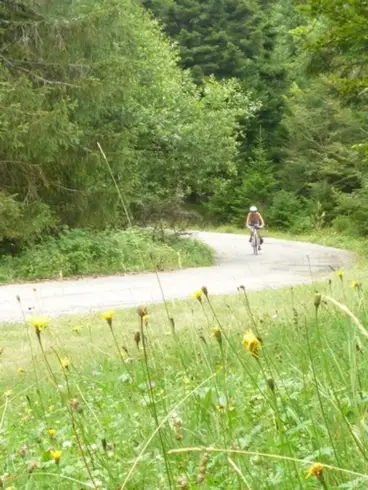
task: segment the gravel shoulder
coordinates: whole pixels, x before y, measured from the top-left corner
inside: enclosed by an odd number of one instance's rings
[[[353,255],[343,250],[308,243],[266,238],[263,250],[258,256],[253,256],[247,235],[205,232],[194,232],[193,236],[205,242],[215,250],[216,256],[215,266],[166,272],[158,274],[167,301],[188,297],[195,290],[206,284],[212,294],[230,294],[236,292],[238,286],[243,285],[249,290],[259,290],[269,288],[276,288],[312,282],[329,276],[331,269],[348,268],[353,262]],[[0,286],[0,322],[13,322],[22,321],[23,315],[16,296],[20,297],[23,310],[27,315],[30,308],[35,308],[41,314],[54,317],[59,315],[85,313],[111,308],[124,308],[163,301],[159,281],[154,273],[141,273],[143,274],[56,281],[49,281],[32,284],[20,284]]]

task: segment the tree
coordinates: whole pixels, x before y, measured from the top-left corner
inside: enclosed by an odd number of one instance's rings
[[[0,175],[3,209],[16,203],[22,206],[21,213],[37,202],[41,207],[33,207],[33,219],[37,222],[43,216],[44,226],[38,235],[59,225],[104,227],[127,222],[112,183],[110,171],[97,148],[97,141],[101,144],[121,193],[130,211],[143,201],[169,196],[180,187],[184,193],[209,191],[209,175],[229,175],[233,170],[237,152],[238,119],[255,111],[250,100],[232,79],[223,84],[209,79],[201,90],[194,85],[189,75],[177,67],[177,54],[154,21],[133,0],[82,1],[69,3],[58,0],[51,0],[44,4],[2,2],[0,14],[0,102]],[[30,233],[28,240],[39,238]]]
[[[312,53],[309,65],[312,72],[327,73],[330,84],[338,90],[340,94],[352,101],[363,103],[367,103],[368,99],[368,5],[366,1],[346,0],[331,0],[327,2],[322,0],[298,0],[300,11],[310,20],[310,24],[300,28],[296,31],[303,40],[305,49]]]
[[[316,81],[304,89],[294,85],[290,93],[289,102],[290,115],[285,118],[285,124],[291,137],[285,151],[284,167],[278,172],[278,178],[283,189],[293,193],[304,200],[309,207],[319,203],[322,211],[326,214],[326,223],[331,223],[340,212],[339,204],[342,194],[349,195],[362,187],[366,172],[365,166],[360,154],[354,147],[358,143],[365,141],[364,117],[355,110],[345,107],[331,95],[328,87],[320,81]]]
[[[276,182],[274,176],[274,168],[268,157],[264,144],[264,140],[261,130],[257,139],[257,143],[253,151],[253,156],[239,168],[238,173],[236,177],[223,183],[218,192],[210,198],[207,207],[213,216],[240,226],[244,226],[244,220],[250,206],[254,204],[265,210],[270,206],[272,199],[272,193],[276,186]]]
[[[252,149],[256,144],[260,126],[266,135],[265,144],[273,159],[279,156],[278,150],[285,135],[280,125],[285,104],[284,94],[288,86],[288,82],[283,60],[274,57],[278,35],[274,15],[274,1],[267,0],[140,0],[163,24],[165,31],[179,46],[181,66],[190,69],[195,82],[200,86],[209,76],[213,75],[219,80],[237,77],[245,91],[251,91],[255,99],[261,102],[254,119],[240,121],[245,137],[242,141],[240,160],[250,158]]]

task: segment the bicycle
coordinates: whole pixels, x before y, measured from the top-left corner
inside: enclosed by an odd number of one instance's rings
[[[254,255],[258,255],[258,252],[260,248],[260,237],[258,231],[261,227],[256,225],[255,226],[251,226],[252,233],[251,236],[251,244],[253,249],[253,253]]]

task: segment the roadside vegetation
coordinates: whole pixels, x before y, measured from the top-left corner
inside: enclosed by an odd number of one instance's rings
[[[91,231],[74,229],[55,238],[51,237],[15,256],[9,255],[3,256],[0,265],[0,282],[8,283],[18,281],[62,278],[89,275],[107,275],[131,273],[160,270],[166,270],[197,266],[207,266],[212,264],[213,256],[212,250],[204,244],[194,239],[179,236],[172,233],[160,233],[131,229],[123,231]]]

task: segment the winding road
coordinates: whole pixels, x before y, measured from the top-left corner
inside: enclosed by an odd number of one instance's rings
[[[349,266],[353,260],[352,255],[342,250],[301,242],[294,242],[266,238],[263,250],[258,256],[253,256],[247,236],[222,233],[196,232],[194,236],[211,246],[216,251],[216,261],[215,266],[160,273],[160,280],[167,299],[171,300],[188,297],[192,292],[204,285],[208,287],[211,294],[230,294],[235,292],[238,286],[243,285],[249,290],[258,290],[266,288],[276,288],[310,282],[328,276],[331,272],[331,267],[336,269]],[[86,313],[111,308],[123,308],[162,301],[160,286],[154,273],[142,273],[135,275],[131,275],[42,282],[35,284],[23,284],[0,286],[0,323],[22,321],[22,316],[17,298],[18,294],[25,311],[37,304],[38,311],[44,315],[55,316],[66,314]]]

